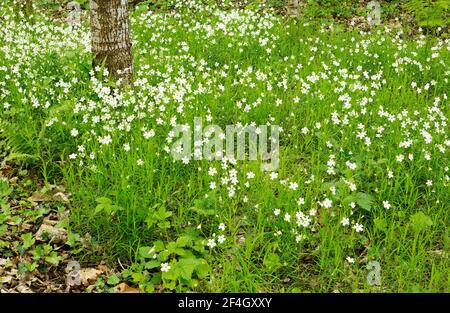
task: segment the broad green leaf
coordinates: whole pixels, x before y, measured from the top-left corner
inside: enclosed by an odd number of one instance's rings
[[[31,233],[21,234],[21,238],[23,241],[23,247],[25,250],[31,247],[35,243],[35,239],[33,238],[33,234]]]
[[[180,276],[189,281],[192,277],[193,272],[198,263],[198,260],[194,258],[183,258],[178,261],[178,266],[180,274]]]
[[[154,248],[152,253],[152,247],[144,246],[139,248],[139,255],[144,258],[151,258],[153,257],[155,253],[155,249]]]
[[[277,269],[280,265],[280,259],[278,255],[274,253],[270,252],[271,253],[267,253],[264,259],[263,264],[268,268],[271,270],[273,270]]]
[[[107,284],[111,285],[115,285],[119,284],[120,280],[120,278],[116,275],[114,274],[110,276],[107,281]]]
[[[209,265],[205,260],[202,259],[201,258],[195,268],[196,273],[199,278],[205,278],[209,275],[211,271],[211,267]]]
[[[157,268],[159,267],[161,263],[159,261],[155,260],[151,260],[151,261],[145,263],[145,269],[152,269]]]
[[[430,217],[426,215],[422,212],[420,212],[413,214],[410,218],[410,224],[412,228],[416,231],[420,231],[424,230],[433,225],[433,223]]]

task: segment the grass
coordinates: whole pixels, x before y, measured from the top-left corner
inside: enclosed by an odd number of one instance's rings
[[[10,157],[39,168],[47,183],[62,179],[74,197],[70,218],[73,231],[90,234],[104,249],[104,255],[84,255],[86,263],[103,259],[128,265],[121,277],[151,293],[162,285],[164,291],[268,292],[425,292],[448,291],[448,205],[449,201],[448,150],[448,40],[425,36],[405,40],[398,30],[385,29],[382,25],[369,33],[345,32],[310,21],[292,21],[276,15],[248,10],[223,10],[198,4],[168,12],[154,13],[139,9],[131,15],[136,74],[134,86],[122,89],[101,78],[102,69],[91,70],[87,25],[71,28],[38,14],[34,27],[23,21],[15,21],[7,7],[2,6],[0,89],[2,130],[17,154]],[[175,123],[192,125],[195,117],[203,117],[203,125],[215,124],[224,129],[229,124],[281,125],[280,140],[280,165],[276,173],[260,172],[260,161],[191,161],[187,164],[174,160],[164,147],[170,147],[170,131]],[[381,285],[373,286],[367,282],[369,261],[380,263]],[[172,268],[162,272],[165,262]],[[111,143],[101,143],[109,135]]]

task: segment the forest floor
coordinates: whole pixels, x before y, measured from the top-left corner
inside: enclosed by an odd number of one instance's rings
[[[0,165],[0,171],[2,175],[0,182],[0,245],[2,252],[0,259],[0,293],[67,292],[140,292],[137,288],[130,287],[125,283],[120,283],[116,269],[109,267],[103,262],[96,264],[85,264],[79,269],[77,278],[77,260],[83,255],[95,254],[99,255],[103,254],[102,248],[94,242],[88,232],[82,236],[70,230],[68,217],[71,206],[71,195],[63,185],[57,185],[45,184],[35,171],[26,169],[22,165],[12,161],[2,161]],[[1,149],[0,156],[5,158],[6,152]],[[0,149],[4,147],[4,143],[0,142]],[[116,267],[120,270],[118,262]],[[75,278],[79,280],[70,281]]]
[[[223,8],[196,0],[176,2],[173,9],[152,11],[143,5],[130,12],[136,78],[132,86],[119,86],[99,67],[93,69],[87,11],[82,12],[80,24],[72,25],[62,17],[39,11],[31,20],[21,19],[7,6],[0,4],[0,112],[0,291],[5,292],[400,292],[432,292],[449,290],[448,268],[449,234],[449,112],[448,94],[450,42],[443,28],[430,32],[390,22],[369,27],[363,17],[341,23],[332,20],[290,19],[266,10]],[[221,144],[210,146],[212,133],[222,140],[228,125],[245,134],[248,129],[277,131],[279,138],[270,138],[275,151],[261,151],[261,159],[242,159],[228,153]],[[194,138],[194,147],[180,160],[175,152],[184,152],[176,133],[180,129],[189,137],[201,129],[201,139]]]

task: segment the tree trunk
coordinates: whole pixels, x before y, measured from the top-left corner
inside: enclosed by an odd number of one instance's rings
[[[294,18],[298,18],[299,0],[287,0],[287,15],[290,17]]]
[[[133,67],[132,46],[130,32],[130,25],[128,11],[128,0],[90,0],[90,20],[92,40],[93,66],[100,66],[104,64],[110,75],[119,80],[125,84],[131,83],[133,75]]]

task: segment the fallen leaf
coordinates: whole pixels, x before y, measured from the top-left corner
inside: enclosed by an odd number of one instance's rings
[[[97,277],[103,273],[102,271],[95,268],[84,268],[82,269],[81,269],[79,274],[80,274],[81,283],[86,287],[96,282]]]
[[[34,192],[28,199],[29,201],[38,202],[46,202],[51,201],[51,198],[47,195],[42,194],[38,192]]]
[[[10,284],[13,278],[14,277],[9,275],[7,276],[1,277],[0,279],[0,283],[5,284]]]
[[[44,241],[44,234],[47,233],[50,240],[50,243],[64,243],[66,240],[67,234],[67,230],[43,223],[40,227],[36,234],[36,240],[40,241]]]
[[[440,250],[431,250],[433,251],[429,251],[429,254],[439,257],[444,258],[448,258],[448,253],[446,251]]]
[[[61,192],[58,192],[53,195],[53,200],[62,202],[67,203],[71,202],[70,201],[69,196],[70,198],[70,194],[67,194],[67,195]]]
[[[16,288],[18,292],[23,293],[34,293],[30,288],[22,284],[21,284],[16,287]]]
[[[140,292],[139,288],[134,288],[129,286],[125,283],[121,283],[115,287],[114,290],[118,293],[140,293]]]

